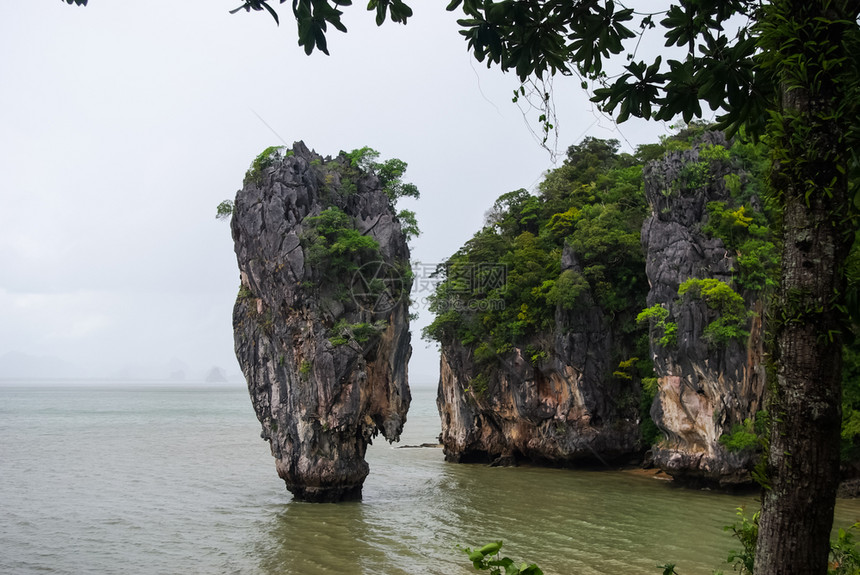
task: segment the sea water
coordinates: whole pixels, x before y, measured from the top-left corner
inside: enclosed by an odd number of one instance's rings
[[[169,385],[68,382],[64,385],[7,382],[0,386],[0,573],[137,574],[463,574],[474,572],[461,548],[503,539],[503,552],[513,558],[537,562],[547,574],[660,574],[657,565],[672,561],[684,575],[710,574],[716,567],[730,571],[724,560],[739,545],[722,527],[735,521],[735,508],[757,509],[756,498],[677,488],[670,483],[627,471],[576,471],[533,467],[503,468],[445,463],[440,449],[393,447],[379,437],[367,452],[370,468],[362,501],[340,504],[311,504],[292,501],[277,473],[245,389],[240,386]],[[433,387],[413,387],[413,402],[400,446],[435,442],[440,430]],[[847,526],[860,519],[860,502],[844,499],[837,506],[837,525]]]

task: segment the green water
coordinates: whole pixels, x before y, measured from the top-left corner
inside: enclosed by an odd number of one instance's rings
[[[733,521],[736,506],[756,507],[755,497],[679,489],[666,482],[621,471],[573,471],[529,467],[509,468],[446,464],[439,449],[399,449],[378,441],[367,452],[371,467],[362,502],[320,505],[292,502],[277,474],[243,388],[114,386],[26,387],[6,385],[0,389],[0,573],[34,573],[357,574],[464,574],[473,572],[457,545],[479,545],[501,538],[512,558],[537,561],[547,574],[658,574],[657,564],[672,560],[682,574],[708,574],[725,566],[724,559],[735,543],[721,527]],[[416,388],[403,443],[414,444],[433,441],[439,430],[434,390]],[[860,502],[839,501],[837,525],[848,525],[860,519]]]

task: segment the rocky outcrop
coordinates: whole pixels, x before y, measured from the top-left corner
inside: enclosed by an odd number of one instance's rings
[[[747,327],[749,337],[744,341],[734,340],[716,347],[703,336],[705,327],[715,319],[715,314],[702,299],[679,298],[678,287],[689,278],[715,278],[732,284],[737,255],[730,252],[720,239],[706,236],[700,228],[707,217],[706,204],[713,201],[731,201],[724,177],[730,169],[727,163],[710,162],[705,179],[689,186],[684,182],[691,179],[689,167],[699,162],[699,148],[706,145],[727,145],[722,134],[708,133],[698,147],[687,151],[670,153],[662,160],[650,164],[644,169],[645,192],[653,213],[643,226],[642,242],[646,252],[646,271],[651,287],[647,301],[648,306],[659,304],[669,311],[667,321],[677,325],[677,344],[659,344],[660,333],[652,333],[651,350],[658,381],[658,390],[651,412],[652,418],[666,438],[653,448],[654,463],[677,479],[687,483],[727,486],[748,483],[755,455],[749,452],[732,453],[720,444],[720,437],[761,409],[765,384],[763,353],[762,302],[756,293],[743,293],[747,308],[754,311]]]
[[[492,370],[482,370],[475,364],[474,347],[455,342],[443,343],[437,403],[442,422],[441,441],[447,461],[512,464],[521,459],[546,464],[567,466],[579,463],[607,463],[629,455],[638,449],[638,388],[631,382],[613,377],[614,335],[609,320],[586,293],[585,300],[576,312],[565,311],[559,306],[556,311],[555,330],[528,346],[516,347],[494,358]],[[580,271],[573,250],[567,245],[562,256],[562,270]],[[533,353],[533,349],[549,349],[548,353]]]
[[[264,437],[270,443],[278,474],[296,498],[311,501],[335,501],[359,497],[369,468],[364,458],[366,447],[379,432],[391,442],[399,439],[410,401],[406,367],[411,353],[408,319],[409,267],[409,250],[392,206],[375,175],[358,170],[344,154],[334,159],[322,158],[298,141],[289,151],[269,150],[256,160],[236,197],[231,225],[242,285],[233,312],[235,348]]]

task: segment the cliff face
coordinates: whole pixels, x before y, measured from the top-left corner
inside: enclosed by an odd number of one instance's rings
[[[557,306],[554,331],[530,346],[516,347],[495,359],[497,365],[486,379],[481,378],[474,359],[474,349],[457,342],[442,343],[437,405],[442,421],[441,440],[447,461],[462,462],[486,461],[509,465],[521,457],[541,464],[568,465],[578,462],[605,462],[636,452],[638,445],[638,387],[629,382],[612,378],[613,332],[604,314],[586,293],[580,309],[572,313]],[[580,270],[573,251],[568,245],[562,253],[562,270]],[[528,350],[538,346],[552,350],[536,359]]]
[[[399,439],[410,401],[406,367],[411,353],[408,319],[409,253],[404,235],[377,177],[354,168],[344,154],[333,160],[323,159],[299,142],[284,153],[276,152],[259,158],[236,197],[231,225],[242,285],[232,314],[236,355],[245,376],[264,439],[270,442],[278,473],[295,498],[312,501],[334,501],[359,497],[369,468],[364,459],[366,447],[379,432],[391,442]]]
[[[700,147],[667,155],[664,159],[650,164],[644,170],[645,192],[653,213],[642,229],[642,242],[646,252],[646,272],[651,287],[647,301],[648,306],[659,304],[669,312],[667,320],[677,325],[677,343],[659,344],[661,333],[652,332],[651,351],[658,380],[658,389],[651,413],[652,418],[666,438],[653,448],[654,463],[676,478],[689,483],[728,485],[748,483],[754,456],[750,453],[730,453],[719,442],[721,436],[762,408],[765,379],[763,356],[762,302],[756,292],[743,292],[746,308],[755,312],[747,325],[748,337],[715,345],[704,336],[706,326],[716,318],[715,312],[703,299],[679,298],[679,285],[691,278],[711,278],[730,283],[736,274],[737,258],[720,239],[709,237],[701,231],[708,201],[731,201],[724,176],[729,173],[728,165],[710,161],[708,180],[690,188],[684,185],[685,178],[690,179],[690,167],[698,162],[701,146],[727,144],[721,134],[706,134]]]
[[[447,460],[512,462],[519,458],[564,466],[578,461],[619,459],[643,452],[659,430],[663,438],[652,448],[653,462],[684,483],[725,486],[748,483],[756,457],[755,418],[762,407],[765,379],[763,356],[763,297],[779,254],[756,195],[758,152],[750,147],[730,147],[721,134],[710,133],[689,151],[673,152],[641,169],[613,154],[614,144],[588,141],[569,150],[566,164],[548,175],[537,197],[520,190],[499,197],[484,228],[448,260],[430,308],[437,317],[425,333],[441,344],[441,373],[437,403],[442,419],[442,440]],[[504,288],[485,284],[489,267],[505,266],[509,274]],[[650,320],[649,338],[640,337],[639,318]],[[653,364],[657,379],[648,378]]]

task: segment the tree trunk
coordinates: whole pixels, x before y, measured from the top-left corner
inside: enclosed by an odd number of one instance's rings
[[[814,20],[844,18],[857,11],[846,2],[815,0],[776,0],[766,18],[778,13],[787,20],[766,23],[763,29],[777,39],[779,54],[773,67],[781,88],[781,116],[769,125],[775,160],[770,184],[781,201],[783,213],[783,252],[781,282],[771,323],[774,337],[769,410],[772,422],[756,557],[755,575],[787,575],[826,574],[838,476],[841,415],[841,357],[843,334],[847,324],[842,303],[845,289],[843,266],[853,239],[853,202],[849,201],[846,171],[848,160],[845,119],[839,117],[839,107],[845,96],[845,72],[838,64],[829,70],[823,63],[826,47],[835,47],[828,60],[847,55],[842,37],[846,27]]]
[[[838,478],[841,411],[841,336],[837,332],[841,324],[830,304],[833,293],[841,292],[838,233],[829,223],[827,200],[819,197],[810,208],[805,205],[802,194],[791,190],[791,198],[786,197],[782,283],[779,310],[788,316],[776,335],[777,383],[769,408],[772,419],[768,465],[770,488],[764,490],[756,562],[756,575],[825,574]],[[812,318],[805,314],[806,306],[825,306],[825,310]]]

